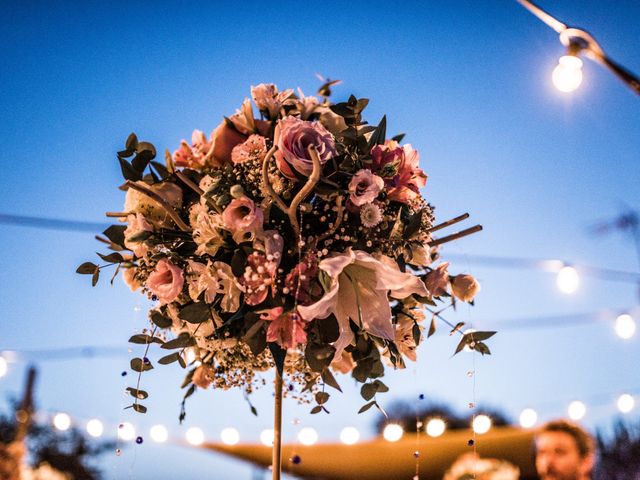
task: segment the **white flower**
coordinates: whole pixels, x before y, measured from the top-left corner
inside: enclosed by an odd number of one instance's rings
[[[369,228],[375,227],[377,225],[382,221],[382,213],[379,206],[374,203],[369,203],[362,206],[360,211],[360,215],[361,221],[364,227]]]

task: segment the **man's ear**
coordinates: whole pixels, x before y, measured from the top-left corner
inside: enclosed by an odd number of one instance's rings
[[[580,470],[581,470],[582,475],[589,475],[593,470],[595,462],[595,457],[594,453],[589,453],[588,455],[584,457],[582,461]]]

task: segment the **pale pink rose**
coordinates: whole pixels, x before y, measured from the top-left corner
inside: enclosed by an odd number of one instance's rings
[[[354,205],[359,206],[373,202],[384,187],[384,180],[380,177],[374,174],[370,170],[364,169],[360,169],[352,178],[348,188],[350,195],[350,200]]]
[[[137,213],[134,215],[128,215],[127,219],[128,225],[124,232],[125,242],[125,247],[133,251],[136,257],[140,257],[144,256],[148,248],[144,243],[143,232],[153,232],[153,227],[145,218],[142,214]]]
[[[172,220],[165,210],[154,200],[148,196],[129,187],[126,192],[124,210],[129,214],[142,214],[149,223],[159,226],[165,226],[172,225]],[[137,181],[136,183],[151,190],[159,196],[174,209],[179,209],[182,205],[182,189],[174,183],[168,182],[157,183],[149,185],[142,181]]]
[[[213,167],[219,167],[227,163],[231,162],[231,153],[234,147],[242,143],[247,138],[245,134],[240,133],[234,128],[229,125],[226,120],[223,120],[221,124],[212,132],[211,136],[213,144],[213,156],[206,166]]]
[[[293,312],[283,313],[283,307],[275,307],[260,315],[261,320],[270,321],[267,333],[267,341],[276,343],[285,349],[294,348],[299,344],[306,344],[307,340],[307,335],[305,329],[305,323],[297,313]]]
[[[408,144],[401,147],[396,141],[390,140],[383,145],[376,145],[371,151],[373,171],[379,174],[384,180],[387,193],[389,199],[407,203],[419,196],[419,188],[426,184],[427,176],[419,167],[419,153]]]
[[[466,274],[461,274],[452,278],[451,283],[452,294],[461,301],[470,302],[472,301],[480,290],[480,285],[473,276]]]
[[[261,112],[266,112],[271,119],[276,118],[281,107],[293,93],[293,90],[289,89],[279,93],[277,87],[273,84],[265,84],[263,83],[251,88],[251,95],[256,105]]]
[[[255,251],[248,257],[244,274],[239,280],[240,285],[244,288],[245,294],[244,301],[249,305],[257,305],[263,302],[266,298],[270,289],[273,285],[277,269],[277,263],[273,260],[269,260],[265,254]]]
[[[155,270],[148,276],[146,284],[147,288],[155,295],[162,304],[169,303],[176,299],[181,292],[184,284],[184,274],[181,268],[175,265],[169,259],[161,259],[157,264]]]
[[[300,314],[306,321],[325,318],[333,313],[339,322],[340,336],[334,345],[337,357],[354,338],[350,325],[350,320],[361,325],[368,332],[377,337],[393,341],[395,337],[389,298],[403,299],[413,294],[424,296],[428,294],[424,283],[417,277],[410,273],[401,272],[393,260],[383,256],[376,258],[366,252],[348,249],[346,252],[323,259],[318,266],[327,275],[331,282],[330,289],[315,304],[297,307]]]
[[[236,243],[240,243],[253,240],[258,232],[262,231],[263,219],[263,213],[261,209],[255,206],[254,202],[246,196],[234,199],[228,204],[222,214],[222,219],[224,227],[232,233],[233,238]]]
[[[192,379],[192,383],[198,387],[204,389],[209,387],[213,381],[215,372],[214,368],[208,364],[202,364],[195,369]]]
[[[447,293],[449,281],[448,267],[450,263],[444,262],[427,274],[425,280],[425,284],[430,296],[440,296]]]
[[[312,145],[316,147],[321,165],[323,165],[330,159],[336,155],[335,141],[331,133],[324,128],[321,123],[317,122],[304,121],[292,116],[288,116],[278,122],[274,135],[274,143],[279,148],[275,154],[277,166],[284,175],[291,179],[297,179],[291,167],[301,174],[306,176],[310,175],[313,169],[313,164],[308,149]]]
[[[136,268],[132,267],[124,270],[122,276],[124,283],[129,287],[132,292],[134,292],[140,288],[141,284],[136,277]]]
[[[241,144],[234,147],[231,153],[231,159],[234,164],[243,163],[249,161],[257,161],[262,162],[266,155],[267,151],[265,139],[262,135],[252,134]]]

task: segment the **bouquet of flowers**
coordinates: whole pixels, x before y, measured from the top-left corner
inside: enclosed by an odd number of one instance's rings
[[[428,178],[419,165],[419,153],[409,144],[401,144],[403,135],[387,138],[385,117],[374,127],[361,118],[369,100],[350,97],[347,102],[333,103],[329,101],[331,82],[326,82],[315,97],[265,84],[250,88],[257,115],[250,99],[245,99],[237,113],[225,118],[208,137],[198,129],[172,153],[167,150],[163,164],[155,160],[155,147],[131,134],[117,157],[126,183],[120,188],[126,192],[124,211],[106,214],[126,223],[109,227],[99,238],[115,252],[100,256],[106,264],[83,263],[77,272],[92,275],[95,286],[102,268],[114,264],[128,285],[158,303],[149,311],[150,325],[129,341],[146,345],[145,356],[131,360],[131,368],[139,373],[154,368],[146,353],[152,342],[171,352],[157,360],[161,365],[176,362],[189,370],[183,385],[186,398],[198,388],[242,388],[248,394],[261,382],[256,373],[275,367],[290,376],[289,393],[302,400],[316,399],[312,413],[326,411],[324,384],[339,388],[334,372],[349,373],[362,384],[363,411],[377,404],[375,395],[388,389],[381,380],[386,364],[402,369],[406,359],[416,361],[416,347],[435,330],[436,302],[472,301],[480,286],[470,275],[449,275],[447,262],[433,267],[438,245],[481,229],[477,226],[435,241],[433,232],[467,217],[463,216],[435,226],[433,208],[419,192]],[[457,351],[467,346],[484,354],[490,351],[484,342],[493,332],[463,333]],[[129,389],[137,412],[147,411],[140,401],[148,395],[137,387]],[[424,332],[425,305],[433,314],[427,336]]]

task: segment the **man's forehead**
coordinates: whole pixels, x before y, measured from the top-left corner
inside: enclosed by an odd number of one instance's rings
[[[567,449],[578,449],[577,444],[573,436],[566,432],[558,431],[545,431],[539,433],[536,437],[536,446],[539,448],[543,447],[556,448],[561,447]]]

